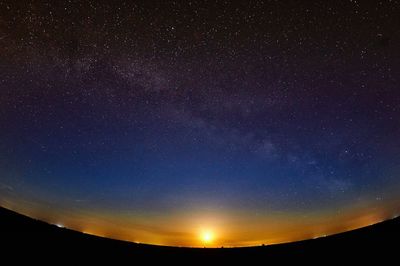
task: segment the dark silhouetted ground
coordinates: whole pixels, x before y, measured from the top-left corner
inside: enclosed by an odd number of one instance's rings
[[[68,263],[75,265],[80,265],[84,262],[89,262],[91,266],[95,262],[120,262],[126,265],[132,265],[139,262],[160,262],[164,265],[179,264],[191,265],[196,264],[208,265],[223,264],[232,264],[239,261],[245,264],[253,264],[257,259],[257,264],[268,265],[277,261],[284,262],[288,260],[292,261],[316,263],[320,265],[324,265],[334,262],[346,265],[349,259],[359,261],[377,261],[383,264],[397,258],[400,253],[399,241],[400,237],[400,218],[393,219],[372,226],[332,236],[286,244],[245,248],[221,248],[217,249],[164,247],[131,243],[88,235],[41,222],[2,208],[0,208],[0,253],[3,260],[12,259],[14,263],[0,264],[5,265],[13,265],[21,260],[36,263],[46,262],[54,265]],[[397,265],[396,261],[390,264]]]

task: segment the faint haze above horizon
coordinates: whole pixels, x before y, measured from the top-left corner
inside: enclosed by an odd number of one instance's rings
[[[399,25],[400,1],[306,1],[165,1],[0,1],[0,205],[38,219],[84,232],[136,242],[180,246],[243,246],[285,242],[322,236],[360,227],[399,215],[400,166],[400,31],[393,25]]]

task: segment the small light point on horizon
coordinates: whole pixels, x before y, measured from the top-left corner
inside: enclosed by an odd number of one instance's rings
[[[201,233],[201,239],[204,244],[208,244],[212,243],[214,239],[214,235],[212,231],[206,230]]]

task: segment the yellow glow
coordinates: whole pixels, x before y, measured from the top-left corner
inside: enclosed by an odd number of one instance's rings
[[[211,243],[214,239],[214,234],[210,231],[205,231],[203,232],[202,233],[201,238],[204,243],[207,244]]]
[[[387,201],[387,206],[381,206],[382,202],[371,201],[360,202],[355,206],[351,206],[342,209],[340,215],[335,211],[330,211],[310,213],[306,216],[300,216],[296,213],[275,212],[271,211],[266,214],[255,217],[244,212],[239,211],[223,213],[219,211],[211,211],[202,209],[190,211],[173,213],[169,216],[160,218],[155,214],[146,215],[139,213],[130,214],[86,209],[69,209],[61,210],[44,207],[33,202],[19,199],[3,199],[0,194],[0,204],[19,213],[54,224],[89,234],[149,244],[155,244],[173,246],[200,247],[229,247],[269,245],[318,237],[351,230],[381,221],[400,213],[400,199],[394,198]]]

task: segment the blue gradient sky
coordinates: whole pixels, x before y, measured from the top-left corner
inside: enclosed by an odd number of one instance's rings
[[[399,33],[392,28],[398,21],[399,2],[369,4],[347,1],[332,4],[321,1],[306,3],[265,1],[231,4],[216,2],[201,3],[151,2],[92,4],[78,2],[62,3],[17,3],[6,1],[1,3],[0,52],[0,205],[55,223],[62,223],[74,229],[134,241],[173,245],[202,245],[197,236],[201,230],[215,230],[216,239],[212,245],[241,245],[288,241],[346,230],[388,218],[397,213],[400,161]]]

